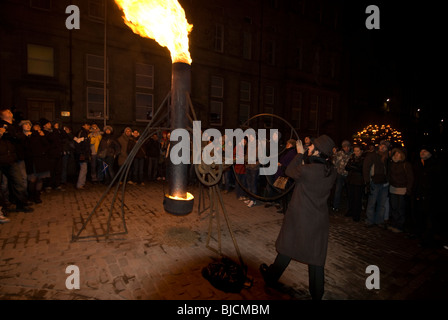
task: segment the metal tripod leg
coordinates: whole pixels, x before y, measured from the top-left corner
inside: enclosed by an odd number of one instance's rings
[[[210,200],[210,215],[209,232],[206,244],[207,248],[221,255],[222,255],[221,248],[221,235],[219,207],[220,207],[224,216],[228,230],[230,234],[241,265],[244,266],[244,262],[241,255],[236,239],[233,233],[230,225],[230,221],[226,210],[224,204],[219,186],[217,184],[210,187],[210,193],[211,191]],[[209,242],[211,237],[213,218],[216,216],[217,221],[218,237],[218,250],[215,249],[209,246]]]

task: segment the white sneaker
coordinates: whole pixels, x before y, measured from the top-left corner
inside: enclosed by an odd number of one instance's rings
[[[248,207],[252,207],[256,205],[256,202],[251,200],[247,205]]]
[[[0,215],[0,222],[1,224],[10,222],[10,219],[6,218],[4,215]]]
[[[249,204],[252,200],[248,199],[249,200],[244,200],[245,205],[246,204]]]

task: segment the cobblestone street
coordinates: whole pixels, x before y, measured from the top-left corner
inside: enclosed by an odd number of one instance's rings
[[[42,195],[43,203],[34,206],[34,213],[9,213],[10,223],[0,225],[0,299],[23,300],[36,299],[59,300],[99,299],[152,300],[309,300],[307,266],[293,260],[280,280],[282,285],[279,289],[266,288],[258,270],[260,263],[271,263],[276,256],[275,243],[283,218],[275,207],[265,208],[262,204],[249,209],[231,193],[223,195],[231,226],[244,261],[248,267],[248,274],[253,280],[253,286],[238,293],[226,293],[213,287],[201,274],[202,269],[220,256],[206,247],[210,218],[209,210],[199,211],[199,187],[192,187],[191,192],[196,196],[194,211],[188,215],[180,217],[165,213],[163,209],[163,183],[157,182],[143,186],[130,184],[126,188],[124,208],[127,234],[95,238],[107,232],[111,195],[106,197],[76,241],[72,241],[72,235],[77,233],[107,188],[101,185],[91,185],[85,190],[77,190],[70,186],[64,191],[52,191]],[[368,300],[447,299],[448,269],[448,250],[420,248],[417,243],[401,234],[378,228],[366,228],[341,214],[331,215],[329,248],[325,272],[325,300]],[[224,219],[220,213],[222,253],[238,262],[238,257]],[[77,265],[80,271],[80,289],[66,289],[66,267],[70,265]],[[367,289],[365,284],[368,276],[366,269],[371,264],[380,268],[380,289]],[[124,226],[119,215],[121,192],[119,192],[114,212],[110,221],[110,233],[121,233]],[[218,249],[216,220],[214,216],[210,246]]]

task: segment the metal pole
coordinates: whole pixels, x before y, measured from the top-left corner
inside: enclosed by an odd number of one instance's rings
[[[173,63],[172,66],[171,102],[170,109],[170,126],[172,129],[187,128],[188,117],[187,117],[189,108],[187,95],[190,91],[191,73],[191,65],[184,63]],[[183,164],[173,165],[170,159],[168,159],[168,168],[167,168],[169,188],[169,195],[185,198],[187,193],[188,177],[188,164]],[[179,142],[176,141],[171,141],[170,152],[172,151],[174,146]]]
[[[108,0],[104,1],[104,76],[103,74],[104,80],[103,89],[104,91],[103,96],[103,129],[105,125],[106,127],[107,104],[107,1]]]

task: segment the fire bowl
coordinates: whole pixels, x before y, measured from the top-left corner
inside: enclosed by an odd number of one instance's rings
[[[164,207],[165,211],[169,213],[174,215],[181,216],[186,215],[192,212],[194,203],[194,196],[189,193],[187,193],[187,198],[183,198],[175,197],[165,194],[163,202]]]

